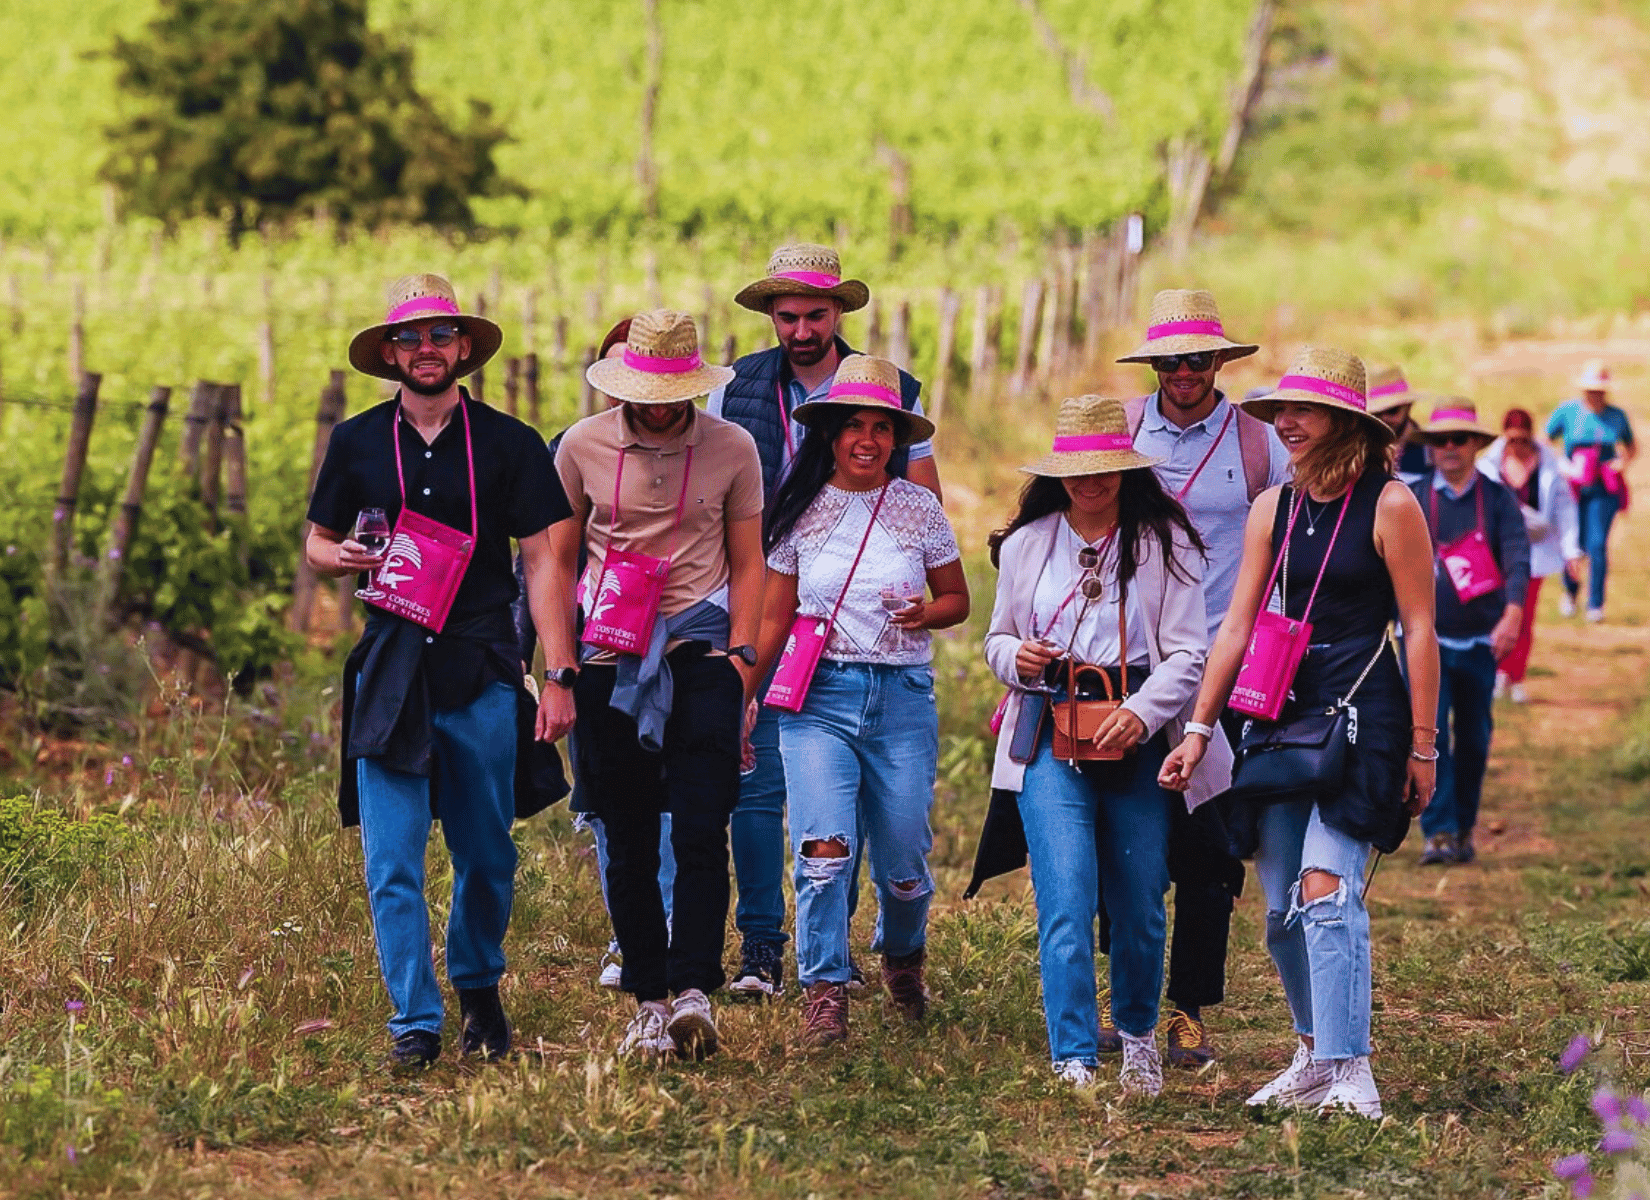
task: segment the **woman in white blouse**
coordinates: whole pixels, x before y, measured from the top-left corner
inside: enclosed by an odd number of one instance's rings
[[[898,367],[886,360],[856,355],[843,358],[826,399],[802,404],[792,416],[808,429],[790,473],[774,498],[765,536],[769,567],[755,687],[777,659],[776,686],[790,691],[778,721],[795,870],[797,966],[806,996],[803,1039],[813,1045],[841,1042],[847,1035],[849,896],[862,829],[880,907],[879,933],[884,985],[895,1007],[909,1020],[922,1020],[928,1003],[924,977],[927,914],[934,885],[926,862],[933,839],[929,823],[938,755],[938,724],[929,630],[957,625],[969,615],[969,594],[956,540],[934,493],[887,471],[893,449],[933,437],[933,422],[901,408]],[[798,648],[824,622],[829,629],[815,670],[798,671]]]
[[[1182,737],[1182,713],[1198,688],[1208,643],[1201,581],[1205,548],[1193,525],[1150,468],[1158,461],[1134,451],[1122,401],[1086,395],[1061,403],[1052,452],[1023,470],[1034,476],[1023,491],[1015,518],[990,541],[1001,574],[985,652],[993,671],[1011,689],[998,739],[992,787],[1017,792],[1036,897],[1043,1000],[1053,1066],[1060,1078],[1082,1087],[1093,1084],[1098,1055],[1094,923],[1099,889],[1111,917],[1111,1014],[1125,1044],[1120,1083],[1127,1094],[1157,1095],[1163,1083],[1155,1036],[1163,973],[1169,804],[1183,801],[1159,786],[1158,774],[1170,744]],[[1094,740],[1102,750],[1123,753],[1117,761],[1068,761],[1054,757],[1050,711],[1065,696],[1069,662],[1102,666],[1129,695],[1101,724]],[[1194,779],[1187,804],[1201,803],[1229,785],[1231,754],[1218,727],[1210,731],[1211,753]]]

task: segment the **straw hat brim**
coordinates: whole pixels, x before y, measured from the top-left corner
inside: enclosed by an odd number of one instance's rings
[[[348,359],[353,368],[363,374],[393,381],[399,380],[401,374],[395,366],[383,360],[379,347],[387,333],[412,321],[376,324],[355,335],[349,346]],[[472,343],[471,354],[458,364],[457,375],[464,378],[481,367],[495,355],[502,344],[503,333],[500,327],[488,319],[471,315],[444,317],[438,314],[413,319],[449,319],[461,325]]]
[[[858,311],[869,303],[870,294],[868,286],[857,279],[847,279],[830,288],[823,288],[784,278],[768,277],[748,285],[735,296],[735,303],[752,311],[767,313],[772,300],[784,296],[811,296],[836,299],[841,305],[844,312]]]
[[[804,403],[792,411],[793,419],[807,427],[828,408],[840,408],[852,410],[865,409],[888,412],[900,425],[903,431],[896,440],[896,447],[902,448],[931,439],[936,431],[936,425],[926,417],[911,411],[902,409],[897,410],[885,405],[850,399],[833,400],[824,399]]]
[[[1496,440],[1498,435],[1475,422],[1455,420],[1446,420],[1412,430],[1408,435],[1408,440],[1425,443],[1429,443],[1433,437],[1451,433],[1465,433],[1473,435],[1481,440],[1484,446]]]
[[[1384,395],[1370,401],[1369,412],[1377,415],[1404,406],[1409,406],[1433,398],[1429,395],[1415,390],[1410,390],[1402,392]]]
[[[1050,452],[1034,462],[1019,468],[1020,472],[1038,476],[1060,478],[1119,472],[1135,469],[1156,467],[1166,460],[1162,458],[1145,455],[1135,450],[1113,451]]]
[[[667,374],[643,372],[625,364],[622,359],[609,358],[596,361],[587,369],[586,378],[595,389],[617,400],[642,404],[667,404],[693,400],[729,383],[735,378],[735,371],[726,367],[703,364],[691,371]]]
[[[1232,342],[1222,337],[1204,334],[1179,334],[1146,341],[1130,354],[1115,360],[1120,363],[1149,363],[1152,358],[1209,351],[1227,351],[1229,361],[1249,356],[1258,352],[1259,346]]]
[[[1269,424],[1273,423],[1277,406],[1283,403],[1309,404],[1329,409],[1347,412],[1364,419],[1387,442],[1394,440],[1396,434],[1379,416],[1349,404],[1310,392],[1287,389],[1270,393],[1265,396],[1240,402],[1240,407],[1247,413]]]

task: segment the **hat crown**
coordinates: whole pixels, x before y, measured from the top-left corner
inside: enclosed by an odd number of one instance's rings
[[[1374,369],[1368,373],[1367,381],[1368,387],[1372,390],[1376,388],[1394,384],[1403,384],[1407,383],[1400,367],[1392,364]]]
[[[900,383],[899,368],[892,361],[868,355],[856,354],[844,357],[840,362],[832,384],[832,391],[838,390],[842,385],[867,384],[886,390],[896,397],[900,396]]]
[[[1124,402],[1120,399],[1088,394],[1063,400],[1058,411],[1055,433],[1056,438],[1077,437],[1089,435],[1116,435],[1131,437]]]
[[[1445,414],[1455,417],[1476,420],[1477,416],[1476,403],[1469,398],[1458,396],[1442,396],[1437,399],[1433,409],[1433,415],[1435,419]]]
[[[781,246],[774,251],[767,264],[767,274],[771,277],[793,272],[808,272],[833,276],[840,278],[842,274],[840,259],[836,251],[830,247],[809,243],[798,243]]]
[[[641,313],[632,319],[626,345],[630,352],[647,358],[682,359],[695,357],[700,353],[696,324],[690,315],[673,310],[660,309]]]
[[[1346,351],[1331,347],[1305,346],[1298,352],[1287,375],[1305,377],[1331,383],[1355,391],[1361,399],[1367,398],[1367,379],[1364,363],[1359,357]]]
[[[441,302],[435,307],[457,309],[457,298],[455,290],[449,280],[439,274],[429,273],[416,273],[403,276],[393,282],[386,291],[386,319],[395,319],[395,314],[417,300],[430,300]]]
[[[1184,289],[1166,289],[1155,294],[1150,305],[1148,321],[1148,326],[1157,326],[1184,321],[1204,321],[1220,323],[1220,316],[1214,295],[1206,290]]]

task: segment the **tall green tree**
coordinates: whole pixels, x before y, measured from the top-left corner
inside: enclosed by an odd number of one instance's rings
[[[472,197],[523,193],[521,186],[499,174],[493,150],[509,137],[486,104],[471,98],[468,124],[458,129],[414,86],[412,53],[367,28],[366,0],[159,0],[159,13],[139,39],[118,38],[109,53],[119,64],[118,83],[136,107],[131,116],[107,129],[108,154],[100,174],[118,188],[128,209],[170,222],[193,216],[224,217],[237,234],[261,222],[325,211],[342,222],[368,226],[407,221],[462,228],[473,226]]]

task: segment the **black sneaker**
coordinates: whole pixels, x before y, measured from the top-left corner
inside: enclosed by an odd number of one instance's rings
[[[477,1055],[486,1060],[499,1060],[511,1054],[512,1030],[501,1004],[497,985],[473,989],[457,989],[460,1004],[461,1052],[464,1056]]]
[[[783,993],[783,950],[781,945],[771,942],[746,939],[743,944],[740,965],[728,987],[735,996],[763,998],[777,996]]]
[[[1458,834],[1455,861],[1462,864],[1472,863],[1476,857],[1476,851],[1473,844],[1472,831],[1470,830]]]
[[[413,1029],[394,1037],[386,1064],[394,1074],[415,1074],[423,1071],[435,1063],[440,1056],[441,1042],[439,1034],[430,1030]]]

